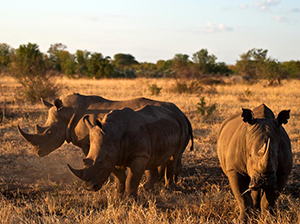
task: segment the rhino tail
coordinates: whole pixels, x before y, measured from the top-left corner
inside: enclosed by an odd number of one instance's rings
[[[190,141],[191,139],[191,144],[190,151],[193,151],[194,150],[194,146],[193,131],[192,126],[188,118],[185,116],[186,121],[187,121],[189,133]]]

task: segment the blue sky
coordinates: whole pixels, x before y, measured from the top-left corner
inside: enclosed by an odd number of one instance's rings
[[[83,1],[75,0],[53,0],[49,1],[35,0],[22,1],[18,0],[0,0],[0,43],[6,43],[14,48],[18,48],[20,44],[35,43],[39,45],[41,51],[46,53],[52,43],[62,43],[66,45],[69,52],[74,53],[78,49],[101,53],[105,56],[113,56],[117,53],[130,53],[140,62],[155,62],[160,59],[167,60],[173,58],[176,53],[188,54],[191,58],[192,54],[204,48],[211,54],[217,56],[217,61],[229,64],[235,64],[241,54],[253,48],[269,49],[268,56],[281,61],[300,60],[300,0],[294,0],[205,0],[138,0],[87,0]]]

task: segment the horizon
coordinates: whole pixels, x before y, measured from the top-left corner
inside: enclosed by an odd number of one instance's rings
[[[52,44],[61,43],[67,46],[66,50],[73,54],[78,50],[84,50],[101,53],[104,57],[108,56],[112,57],[118,53],[131,54],[139,62],[155,63],[159,60],[170,60],[177,54],[188,54],[190,61],[193,54],[202,49],[207,49],[209,53],[217,56],[217,62],[224,62],[228,65],[234,65],[240,59],[240,55],[254,48],[268,50],[268,56],[279,61],[300,60],[300,31],[299,27],[300,17],[300,2],[293,0],[286,1],[274,0],[256,0],[250,1],[234,0],[226,3],[220,0],[208,1],[172,1],[168,0],[160,1],[137,1],[133,0],[123,1],[117,0],[108,2],[89,0],[82,3],[78,1],[62,1],[42,2],[34,0],[24,2],[20,1],[5,2],[0,9],[0,42],[5,43],[16,49],[22,44],[36,43],[44,54]]]

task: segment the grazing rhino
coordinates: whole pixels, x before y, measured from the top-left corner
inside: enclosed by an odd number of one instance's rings
[[[171,187],[173,184],[173,178],[176,172],[177,163],[181,158],[183,152],[190,139],[189,126],[185,117],[183,114],[175,113],[171,110],[167,108],[159,106],[148,105],[143,108],[135,111],[129,108],[117,110],[113,110],[105,116],[101,122],[97,120],[97,125],[94,127],[86,116],[84,120],[90,132],[90,150],[84,162],[84,168],[80,170],[75,170],[68,165],[71,172],[76,176],[84,181],[88,190],[99,190],[112,172],[116,169],[119,171],[114,173],[116,177],[118,185],[118,192],[127,196],[137,196],[137,190],[141,177],[145,170],[154,170],[162,164],[166,164],[166,187]],[[127,177],[125,173],[126,168],[128,172]]]
[[[120,101],[114,101],[108,100],[99,96],[72,94],[61,100],[57,98],[54,102],[54,105],[44,100],[41,101],[49,108],[48,115],[45,125],[43,127],[36,125],[35,130],[35,134],[30,134],[23,131],[18,124],[18,129],[20,133],[26,141],[33,145],[33,151],[37,156],[42,157],[47,155],[62,145],[65,141],[70,142],[82,149],[85,155],[87,155],[90,147],[89,136],[89,131],[83,120],[84,116],[89,115],[93,123],[98,119],[102,119],[105,114],[114,109],[118,109],[126,107],[137,109],[147,105],[154,105],[166,107],[178,115],[184,116],[188,125],[188,129],[191,141],[191,151],[193,148],[193,136],[191,124],[188,119],[178,107],[173,103],[157,101],[145,98],[138,98],[130,100]],[[156,175],[156,171],[150,172],[150,170],[147,174],[146,188],[151,188],[152,184],[149,183],[151,175]],[[179,172],[181,164],[179,161],[178,166],[178,172]]]
[[[282,110],[276,119],[273,113],[266,105],[262,104],[251,111],[250,109],[242,109],[242,113],[231,116],[222,123],[218,136],[217,149],[219,160],[222,168],[229,180],[234,195],[238,202],[240,209],[240,213],[239,220],[246,222],[250,209],[255,208],[264,211],[273,207],[278,196],[278,192],[282,191],[286,183],[292,167],[292,156],[290,140],[282,125],[288,122],[290,110]]]

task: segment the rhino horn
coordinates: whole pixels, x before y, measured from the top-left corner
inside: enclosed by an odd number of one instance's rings
[[[94,127],[91,123],[89,119],[89,115],[86,115],[83,119],[89,130],[90,130]]]
[[[34,144],[35,136],[36,135],[25,133],[27,132],[22,131],[22,130],[18,124],[17,126],[18,130],[22,136],[25,140],[33,145],[36,145]]]
[[[268,138],[267,143],[263,146],[265,147],[264,152],[264,154],[260,162],[262,164],[260,164],[262,168],[263,168],[267,171],[272,171],[272,161],[270,160],[271,158],[270,159],[271,154],[270,145],[270,138]]]
[[[71,173],[80,179],[85,181],[86,179],[85,174],[83,169],[79,170],[72,168],[68,163],[67,165]]]
[[[48,108],[50,108],[54,105],[49,102],[41,98],[42,103]]]
[[[44,132],[45,130],[46,129],[38,125],[36,125],[35,130],[35,134],[40,134]]]

